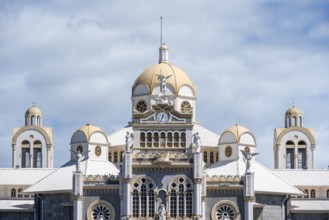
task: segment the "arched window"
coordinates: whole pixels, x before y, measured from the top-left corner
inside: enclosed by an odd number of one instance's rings
[[[171,217],[173,218],[178,217],[186,217],[184,216],[191,217],[192,215],[192,181],[185,176],[178,176],[173,179],[169,185],[170,199],[169,197],[170,204],[170,208],[169,212]]]
[[[152,134],[153,133],[149,132],[147,134],[147,147],[152,147]]]
[[[114,163],[118,163],[118,153],[116,152],[114,152]]]
[[[182,132],[181,135],[181,147],[185,147],[186,145],[186,136],[184,132]]]
[[[315,198],[315,190],[313,188],[311,191],[311,196],[309,197],[314,198]]]
[[[21,167],[24,168],[30,167],[30,142],[26,140],[25,139],[22,143],[22,148],[21,163]]]
[[[11,197],[14,198],[16,197],[16,189],[12,189],[11,192]]]
[[[37,126],[39,126],[40,128],[41,124],[41,117],[39,115],[37,118]]]
[[[214,163],[214,156],[213,152],[210,152],[210,163]]]
[[[133,183],[133,217],[143,217],[143,218],[147,217],[147,216],[152,218],[154,217],[155,209],[155,195],[154,191],[155,185],[153,180],[148,177],[144,176],[138,176]]]
[[[172,141],[173,143],[173,136],[171,132],[168,133],[167,141],[167,145],[168,147],[172,147],[173,146]]]
[[[42,143],[38,140],[33,143],[33,167],[37,168],[41,168],[42,166]]]
[[[141,147],[145,147],[145,138],[146,140],[145,133],[143,132],[141,132],[140,137],[140,145]]]
[[[220,161],[219,160],[219,152],[216,152],[216,162]]]
[[[203,160],[206,164],[208,162],[207,158],[208,156],[207,151],[204,151],[203,156]]]
[[[304,192],[306,195],[305,194],[304,198],[308,198],[309,197],[308,193],[309,193],[307,189],[305,189]]]
[[[165,147],[166,141],[166,136],[165,132],[161,132],[160,137],[160,145],[161,147]]]
[[[294,152],[294,142],[290,141],[287,141],[286,144],[286,167],[287,169],[291,169],[295,168],[294,159],[295,159]]]
[[[327,190],[327,198],[329,198],[329,190]]]
[[[179,147],[179,134],[180,133],[176,132],[174,134],[174,147]]]
[[[153,146],[155,147],[159,147],[159,133],[155,132],[157,133],[154,133],[154,137]]]
[[[111,163],[112,161],[112,152],[109,152],[108,157],[108,159]]]
[[[22,188],[18,189],[18,197],[21,198],[22,198],[22,193],[21,195],[22,189],[20,189]]]

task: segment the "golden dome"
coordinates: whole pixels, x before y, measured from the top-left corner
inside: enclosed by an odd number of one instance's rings
[[[286,113],[286,116],[302,116],[302,111],[294,106],[290,108],[286,111],[285,115]]]
[[[192,81],[185,71],[174,65],[167,62],[162,62],[157,64],[156,64],[149,67],[142,72],[136,80],[132,88],[132,90],[133,94],[135,90],[138,85],[144,85],[148,88],[149,92],[149,94],[151,94],[154,88],[160,84],[160,82],[157,75],[162,75],[166,76],[173,75],[167,79],[167,85],[169,85],[174,89],[174,93],[178,96],[179,91],[182,86],[186,86],[190,87],[193,92],[195,97],[196,91],[196,89]]]
[[[37,115],[41,116],[41,110],[34,105],[27,110],[25,115],[28,116],[29,115],[33,115],[37,116]]]
[[[234,125],[226,129],[223,133],[228,132],[232,133],[237,139],[238,140],[240,139],[241,135],[247,132],[251,133],[250,130],[240,125],[236,124],[237,125]]]
[[[104,134],[103,130],[100,128],[96,126],[90,124],[86,124],[86,125],[78,129],[77,132],[80,131],[82,131],[85,135],[87,140],[89,141],[92,134],[97,133],[95,132],[100,132]]]

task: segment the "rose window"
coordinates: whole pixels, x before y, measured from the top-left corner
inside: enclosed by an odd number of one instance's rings
[[[227,205],[222,205],[218,207],[216,212],[217,220],[234,220],[235,216],[235,212],[233,208],[231,206]]]
[[[102,204],[98,204],[100,205],[95,206],[92,211],[91,216],[92,214],[92,219],[97,220],[110,220],[111,216],[111,213],[109,209],[106,205]]]

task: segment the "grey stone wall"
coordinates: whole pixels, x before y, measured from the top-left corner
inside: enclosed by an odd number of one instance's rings
[[[3,220],[33,220],[34,218],[34,213],[32,212],[21,212],[17,213],[11,212],[0,212],[0,219]]]
[[[292,213],[291,216],[291,220],[311,220],[309,219],[314,220],[328,220],[329,218],[329,214],[325,213]]]
[[[282,215],[285,208],[284,206],[282,210],[282,203],[284,200],[285,196],[275,195],[256,194],[256,202],[261,204],[265,204],[266,205],[262,208],[258,208],[254,209],[254,219],[257,220],[275,220],[282,219]]]
[[[71,198],[69,193],[61,193],[57,194],[44,194],[42,195],[43,199],[43,210],[40,204],[38,208],[40,215],[43,214],[43,219],[52,220],[69,220],[73,219],[73,207],[71,206],[63,206],[63,204],[67,204],[71,203],[72,204]]]
[[[204,219],[207,220],[211,220],[211,213],[214,206],[217,202],[224,200],[228,200],[233,202],[238,206],[241,218],[242,220],[244,216],[244,209],[243,190],[241,189],[224,189],[218,190],[212,189],[214,190],[207,190],[207,197],[205,198],[206,206],[206,212],[205,210],[206,215]]]
[[[120,201],[119,190],[117,189],[109,189],[103,188],[105,189],[99,188],[100,189],[94,188],[96,189],[88,189],[84,190],[84,193],[83,208],[85,211],[83,214],[83,219],[87,219],[87,212],[89,205],[93,202],[97,200],[103,200],[109,202],[113,207],[115,211],[115,220],[120,220]]]

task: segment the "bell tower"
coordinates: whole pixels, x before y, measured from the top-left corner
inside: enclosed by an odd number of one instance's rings
[[[303,127],[303,115],[301,110],[294,106],[293,106],[287,110],[285,114],[285,128],[275,128],[274,133],[274,144],[273,148],[274,152],[274,165],[275,169],[314,169],[315,165],[314,157],[316,145],[314,135],[314,130],[311,128],[307,128]]]
[[[42,114],[40,109],[34,105],[26,111],[25,116],[25,127],[16,128],[14,129],[12,143],[12,168],[53,168],[53,145],[52,128],[42,126]]]

